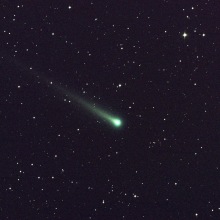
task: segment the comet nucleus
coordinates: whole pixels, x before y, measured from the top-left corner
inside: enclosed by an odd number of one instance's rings
[[[113,124],[117,127],[120,127],[122,124],[121,120],[119,119],[112,119]]]

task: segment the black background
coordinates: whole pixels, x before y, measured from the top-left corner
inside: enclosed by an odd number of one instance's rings
[[[219,219],[220,213],[219,111],[220,9],[219,1],[124,1],[120,0],[116,1],[52,1],[0,1],[0,41],[0,181],[0,219],[133,219]],[[66,97],[57,90],[56,84],[92,103],[96,103],[109,113],[121,117],[123,124],[120,128],[115,128],[91,113],[78,103],[65,101]]]

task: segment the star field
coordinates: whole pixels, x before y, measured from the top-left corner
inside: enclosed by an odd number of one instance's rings
[[[220,219],[220,151],[219,147],[220,89],[220,3],[214,0],[190,1],[153,0],[145,1],[83,1],[14,1],[0,0],[0,7],[0,135],[0,178],[0,220],[47,219],[105,219],[118,220],[151,219],[155,220],[186,219]],[[100,117],[83,107],[82,102],[75,101],[69,94],[76,95],[83,100],[87,100],[91,109],[98,109]],[[114,126],[105,123],[108,118]],[[58,87],[63,88],[63,92],[59,92]]]

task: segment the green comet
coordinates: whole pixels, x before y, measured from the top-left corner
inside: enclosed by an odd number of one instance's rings
[[[68,90],[60,86],[56,85],[55,86],[57,91],[58,91],[64,95],[66,95],[70,100],[79,104],[86,110],[87,110],[100,118],[107,122],[113,126],[118,128],[122,126],[122,121],[120,118],[116,117],[113,115],[107,112],[101,108],[94,104],[89,102],[74,94]]]
[[[96,107],[90,103],[84,100],[80,99],[78,99],[78,103],[82,104],[82,106],[83,106],[88,110],[94,114],[101,118],[105,121],[109,123],[115,127],[119,127],[118,128],[122,126],[122,122],[121,119],[118,118],[103,110],[99,107]]]
[[[64,97],[69,99],[69,101],[77,103],[83,108],[91,113],[96,116],[100,118],[104,121],[107,122],[113,126],[118,128],[122,126],[123,124],[121,119],[104,110],[100,107],[99,107],[95,104],[88,101],[75,94],[75,92],[71,91],[59,83],[57,83],[43,75],[44,74],[34,70],[30,70],[30,68],[19,61],[17,60],[13,60],[9,57],[8,56],[8,60],[12,62],[21,70],[27,73],[29,77],[30,73],[39,79],[47,85],[47,87],[59,93],[60,97]]]

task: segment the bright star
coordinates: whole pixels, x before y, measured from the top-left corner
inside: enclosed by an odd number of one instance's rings
[[[183,36],[185,39],[188,35],[185,31],[182,36]]]

